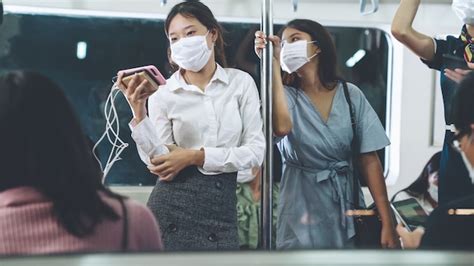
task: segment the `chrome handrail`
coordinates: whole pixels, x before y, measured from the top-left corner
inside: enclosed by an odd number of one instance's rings
[[[261,89],[262,111],[264,126],[264,131],[266,142],[266,149],[263,167],[263,174],[261,178],[261,209],[260,238],[263,250],[271,250],[272,236],[272,197],[273,175],[273,141],[272,118],[272,76],[273,48],[271,42],[267,42],[267,47],[263,49],[261,61]],[[262,7],[261,30],[268,36],[273,35],[273,0],[262,0]]]

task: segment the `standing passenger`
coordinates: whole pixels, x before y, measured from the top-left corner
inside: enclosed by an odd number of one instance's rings
[[[207,6],[196,0],[178,4],[172,8],[165,22],[165,30],[170,42],[170,59],[180,67],[155,94],[149,89],[146,81],[139,83],[136,76],[123,90],[133,111],[132,136],[136,142],[141,157],[149,166],[150,171],[160,177],[148,201],[148,205],[153,211],[161,226],[165,250],[226,250],[239,248],[236,212],[236,181],[237,171],[260,166],[263,161],[265,144],[262,125],[258,92],[254,82],[250,75],[235,69],[225,68],[222,29]],[[145,152],[164,144],[168,145],[170,153],[166,155],[153,157],[150,162],[149,157],[153,155]],[[149,109],[148,116],[145,106],[145,102],[150,94],[148,105]]]
[[[453,100],[453,111],[452,116],[456,131],[451,146],[460,154],[463,161],[464,167],[468,173],[468,178],[471,183],[467,189],[469,191],[468,196],[464,195],[460,195],[456,200],[435,209],[429,217],[425,225],[426,230],[420,227],[411,232],[399,224],[397,230],[403,243],[404,248],[418,248],[436,250],[442,249],[453,251],[474,251],[474,217],[473,213],[474,205],[474,108],[471,107],[474,103],[474,73],[469,73],[461,82]]]
[[[353,193],[363,194],[361,190],[352,192],[352,181],[351,143],[353,136],[349,107],[344,94],[343,85],[336,73],[336,51],[330,35],[322,25],[314,21],[297,19],[289,22],[281,32],[282,42],[278,36],[265,37],[261,31],[256,33],[255,46],[259,54],[267,39],[273,42],[275,48],[273,58],[274,62],[273,77],[273,129],[276,136],[281,137],[279,148],[283,156],[284,168],[281,182],[277,231],[277,248],[284,249],[311,248],[343,248],[354,247],[355,232],[353,219],[345,215],[346,211],[354,207],[353,200]],[[396,247],[396,242],[381,164],[376,152],[388,145],[389,141],[376,114],[360,90],[352,84],[348,84],[349,94],[355,109],[358,136],[360,145],[360,159],[362,174],[367,177],[367,182],[380,214],[383,222],[381,244],[385,247]],[[280,65],[286,73],[281,77]]]
[[[474,49],[474,25],[466,23],[474,23],[474,19],[464,16],[472,13],[468,12],[471,1],[465,6],[458,4],[462,1],[454,1],[453,7],[457,10],[460,10],[461,17],[465,24],[462,28],[460,36],[448,36],[446,40],[434,39],[416,31],[412,26],[418,8],[420,4],[420,0],[401,0],[399,8],[393,20],[392,27],[392,32],[396,39],[402,43],[415,53],[430,68],[445,72],[441,77],[441,86],[443,98],[445,114],[446,130],[439,172],[439,204],[442,205],[461,196],[470,194],[470,181],[461,157],[451,146],[454,135],[453,128],[453,121],[451,111],[453,107],[452,102],[457,89],[457,85],[455,81],[459,81],[461,77],[468,70],[456,69],[450,65],[445,56],[451,56],[463,59],[469,63],[473,63],[474,59],[473,55]]]

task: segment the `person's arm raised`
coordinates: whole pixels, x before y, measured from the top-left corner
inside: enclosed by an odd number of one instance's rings
[[[391,31],[394,37],[421,58],[428,61],[433,61],[435,54],[435,44],[433,38],[432,38],[417,31],[413,28],[413,22],[418,10],[420,4],[420,0],[401,0],[400,5],[393,19]]]
[[[266,36],[262,31],[257,31],[255,34],[255,51],[259,57],[262,51],[265,47],[267,40],[271,41],[274,45],[273,66],[273,95],[272,99],[273,109],[273,115],[272,119],[273,123],[273,131],[275,136],[282,137],[288,134],[292,129],[292,123],[287,101],[285,94],[281,75],[280,66],[280,61],[281,41],[279,37],[275,36]]]

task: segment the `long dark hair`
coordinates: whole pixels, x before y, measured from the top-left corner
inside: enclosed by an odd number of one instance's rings
[[[172,20],[175,16],[179,14],[185,17],[189,17],[197,19],[201,23],[210,31],[215,30],[217,34],[217,37],[215,45],[215,61],[223,67],[227,67],[227,63],[225,55],[223,33],[224,31],[222,27],[217,21],[212,12],[207,6],[202,3],[198,1],[185,1],[174,6],[168,14],[165,23],[165,32],[168,37],[169,26]],[[175,63],[169,62],[173,65]]]
[[[431,174],[439,170],[440,166],[441,152],[436,152],[430,159],[426,164],[418,178],[409,186],[401,191],[404,191],[414,197],[427,196],[428,192],[429,183],[428,178]]]
[[[49,79],[37,73],[31,72],[18,71],[8,73],[0,77],[0,191],[23,186],[34,187],[47,197],[53,204],[53,210],[60,224],[70,233],[78,237],[82,237],[93,233],[96,225],[105,219],[117,220],[119,216],[113,209],[102,200],[98,192],[102,191],[109,196],[122,200],[122,197],[107,190],[101,183],[102,172],[94,159],[86,138],[82,131],[78,120],[71,106],[60,88]]]
[[[336,49],[330,33],[319,23],[308,19],[296,19],[289,22],[280,30],[279,35],[281,38],[283,31],[287,28],[292,28],[306,33],[310,35],[313,42],[320,48],[321,52],[318,56],[319,58],[319,63],[318,72],[317,74],[321,83],[326,88],[331,89],[336,82],[341,79],[338,74]],[[296,74],[296,73],[289,74],[285,72],[283,75],[283,84],[297,88],[298,88],[301,82]]]

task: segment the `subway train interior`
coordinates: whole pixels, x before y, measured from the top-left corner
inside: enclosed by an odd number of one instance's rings
[[[15,107],[15,99],[28,92],[7,88],[27,84],[16,80],[35,76],[37,109],[54,110],[53,96],[40,93],[51,83],[38,84],[45,78],[57,84],[78,121],[89,157],[99,161],[102,175],[98,196],[121,198],[115,220],[106,226],[107,216],[97,216],[89,236],[73,230],[89,223],[72,221],[65,208],[73,208],[62,195],[50,196],[41,181],[1,181],[15,158],[1,152],[0,189],[0,265],[361,265],[474,265],[474,188],[473,163],[474,120],[468,121],[467,131],[459,126],[474,112],[474,101],[445,90],[447,82],[460,93],[469,80],[474,39],[469,36],[470,22],[474,25],[474,1],[468,0],[133,0],[0,0],[2,14],[0,28],[0,90],[0,122],[2,126],[1,143],[30,151],[29,143],[8,144],[10,136],[23,136],[36,142],[42,141],[27,135],[53,135],[52,143],[31,147],[65,147],[62,127],[70,127],[55,121],[56,115],[42,117],[28,114],[28,107]],[[447,152],[458,147],[459,167],[471,183],[457,183],[460,192],[448,202],[438,202],[438,188],[450,182],[448,173],[439,178],[442,168],[450,169]],[[334,67],[341,82],[317,84],[336,86],[314,94],[288,85],[305,87],[304,70],[314,63],[315,70]],[[449,59],[441,52],[450,53],[449,40],[461,43],[464,60],[450,59],[460,65],[450,69],[461,77],[457,82],[443,69],[451,66],[444,61],[438,71],[431,61]],[[360,201],[355,199],[357,165],[364,165],[359,174],[371,177],[361,181],[361,196],[367,207],[362,210],[350,210]],[[337,134],[345,129],[351,137],[362,133],[358,155],[351,140],[339,142]],[[172,153],[189,163],[172,174],[163,168],[173,160]],[[340,167],[330,163],[337,149],[344,150],[350,162]],[[143,147],[159,143],[170,154],[150,156]],[[357,114],[369,129],[360,129],[346,103],[352,99]],[[37,185],[34,195],[44,193],[38,206],[25,209],[34,196],[26,196]],[[286,61],[298,52],[296,42],[315,54]],[[323,64],[327,54],[324,43],[329,43],[336,55],[329,67]],[[375,235],[377,246],[359,245],[362,234]],[[51,199],[51,220],[35,215]],[[134,103],[144,106],[150,96],[143,120],[139,119]],[[214,38],[210,50],[199,50],[199,41]],[[292,130],[280,134],[274,129],[288,120]],[[88,182],[80,180],[76,183],[56,182],[54,190]],[[422,178],[425,186],[417,195],[411,190]],[[455,118],[444,115],[452,109],[465,110]],[[451,205],[457,200],[471,197],[467,205]],[[211,11],[220,27],[215,29],[206,8]],[[316,30],[313,21],[320,23],[329,37]],[[263,36],[280,34],[281,44]],[[223,101],[219,88],[233,93]],[[146,91],[145,83],[157,85],[154,91]],[[16,119],[19,108],[25,108],[27,114]],[[213,68],[207,80],[203,73],[209,65]],[[470,109],[455,108],[470,100]],[[127,72],[119,72],[143,66],[156,66]],[[228,190],[237,194],[220,196],[219,192]],[[321,114],[323,118],[311,120],[306,116]],[[200,66],[197,58],[201,52],[205,59]],[[201,87],[191,82],[205,78]],[[116,248],[105,247],[107,241],[114,242]],[[448,218],[438,221],[434,219],[445,213]],[[219,130],[214,137],[215,115]],[[51,233],[44,233],[54,226],[60,228]],[[150,125],[149,136],[141,131]],[[207,28],[199,38],[199,27]],[[29,132],[13,133],[23,127]],[[201,229],[204,239],[196,239]],[[81,192],[70,187],[63,191]],[[325,119],[323,106],[329,106]],[[326,73],[318,72],[317,81]],[[238,96],[238,106],[232,103]]]

